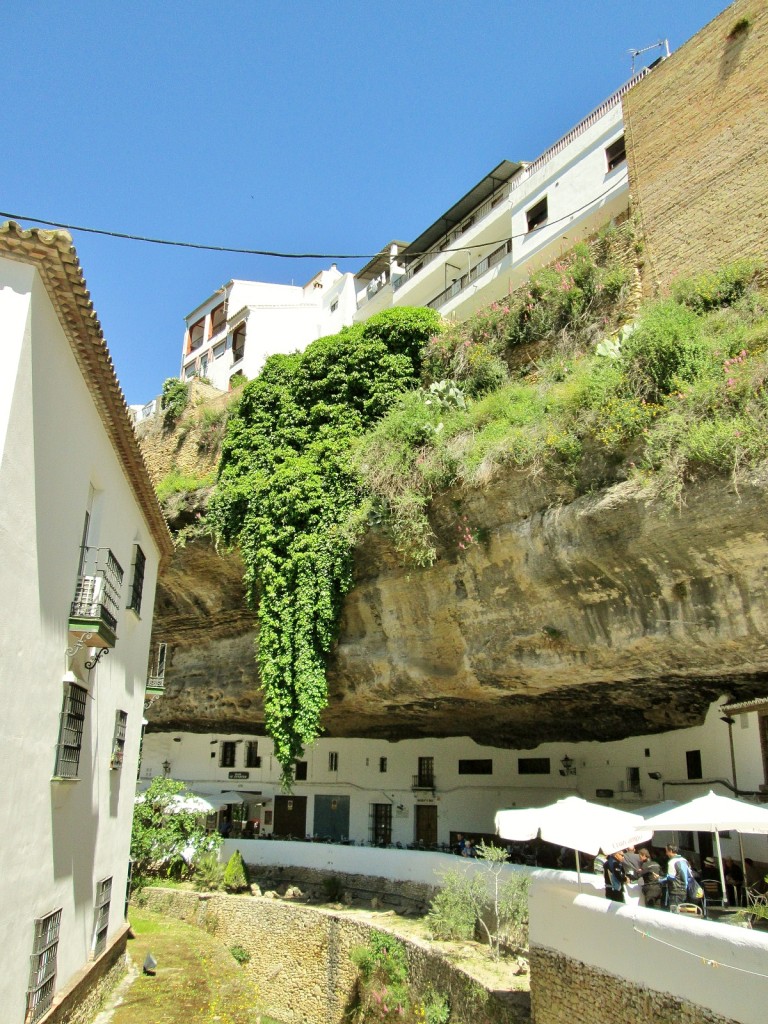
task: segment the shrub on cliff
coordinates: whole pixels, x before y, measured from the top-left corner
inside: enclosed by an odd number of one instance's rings
[[[402,308],[390,310],[333,336],[316,340],[302,353],[272,356],[258,377],[243,388],[240,406],[228,425],[222,451],[218,486],[210,508],[210,519],[224,543],[239,544],[244,562],[247,599],[260,618],[257,657],[264,696],[265,722],[283,770],[283,784],[290,787],[292,766],[320,730],[320,714],[327,702],[325,662],[336,635],[340,604],[351,583],[351,535],[365,523],[359,512],[365,497],[349,457],[351,442],[387,412],[401,394],[414,387],[420,375],[420,353],[429,336],[439,329],[439,316],[430,310]]]

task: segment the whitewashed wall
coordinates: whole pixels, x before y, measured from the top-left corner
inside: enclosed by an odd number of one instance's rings
[[[633,906],[626,906],[580,891],[573,874],[541,871],[534,873],[530,899],[530,943],[560,953],[642,986],[692,1001],[727,1019],[747,1024],[765,1024],[767,999],[768,995],[768,934]]]
[[[95,886],[103,878],[113,876],[109,932],[112,936],[122,923],[133,803],[158,554],[41,281],[34,269],[0,258],[0,315],[4,344],[4,392],[13,391],[13,401],[0,404],[8,425],[0,463],[0,549],[3,555],[3,584],[0,588],[0,691],[3,703],[3,740],[0,746],[0,769],[4,782],[0,806],[0,907],[0,942],[5,953],[0,988],[3,1020],[16,1024],[23,1019],[35,919],[63,908],[57,986],[61,989],[89,958],[93,935]],[[72,666],[90,693],[78,782],[52,782],[68,642],[68,616],[76,582],[85,511],[91,484],[97,491],[94,543],[110,547],[125,570],[116,647],[89,676],[82,666],[88,650],[79,653]],[[141,619],[126,610],[133,546],[138,541],[147,557]],[[125,760],[121,771],[109,771],[116,709],[128,712]]]

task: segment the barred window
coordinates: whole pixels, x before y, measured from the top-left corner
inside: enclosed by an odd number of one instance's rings
[[[110,766],[112,770],[116,770],[122,767],[126,737],[127,721],[127,712],[117,709],[116,714],[112,753]]]
[[[146,557],[137,543],[134,547],[133,567],[130,600],[129,598],[128,608],[133,610],[138,615],[140,614],[146,561]]]
[[[392,840],[392,806],[389,802],[385,804],[371,804],[369,819],[369,839],[372,844],[378,846],[388,846]]]
[[[99,882],[97,889],[95,905],[95,918],[93,948],[93,957],[98,957],[106,947],[108,931],[112,884],[112,876]]]
[[[339,756],[337,752],[329,752],[328,759],[328,770],[332,772],[338,771]]]
[[[235,767],[236,751],[236,742],[232,741],[222,741],[220,745],[220,753],[219,766],[231,768]]]
[[[60,719],[60,728],[55,760],[54,776],[60,778],[77,779],[88,692],[77,684],[68,684],[65,691]]]
[[[296,781],[307,781],[308,761],[297,761],[295,764],[295,774],[294,776]]]
[[[261,767],[261,760],[258,754],[258,741],[246,741],[245,758],[245,768],[257,768]]]
[[[32,955],[30,959],[30,973],[27,994],[27,1002],[25,1024],[31,1024],[42,1016],[50,1006],[53,1000],[55,989],[58,945],[62,910],[60,909],[45,917],[36,920]]]
[[[386,773],[388,769],[388,761],[386,756],[379,757],[379,769],[380,773]]]

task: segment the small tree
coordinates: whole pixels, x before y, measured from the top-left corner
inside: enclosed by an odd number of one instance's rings
[[[184,798],[189,792],[183,782],[156,776],[141,799],[135,804],[131,845],[134,885],[142,886],[150,876],[183,877],[187,872],[192,858],[216,849],[222,843],[219,834],[207,834],[204,817],[200,813],[185,809]]]
[[[484,934],[494,959],[500,957],[502,946],[511,945],[518,949],[527,949],[528,907],[529,878],[520,872],[504,879],[502,875],[507,853],[503,849],[480,842],[477,855],[487,869],[482,873],[447,872],[443,877],[443,885],[431,903],[427,918],[432,935],[436,938],[465,940],[474,938],[477,928]]]
[[[241,892],[247,890],[249,884],[247,870],[243,857],[239,850],[235,850],[229,860],[224,871],[223,882],[225,889],[230,892]]]

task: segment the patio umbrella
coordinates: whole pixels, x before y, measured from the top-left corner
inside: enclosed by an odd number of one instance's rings
[[[196,813],[210,813],[215,809],[213,804],[207,799],[197,794],[190,792],[182,794],[178,794],[171,798],[170,805],[170,810],[185,811]]]
[[[713,832],[715,837],[724,902],[728,902],[719,832],[724,831],[752,834],[768,834],[768,809],[746,801],[720,795],[711,790],[707,795],[696,798],[672,810],[647,818],[645,823],[655,831],[692,831]],[[742,864],[744,870],[743,846],[741,846]]]
[[[217,807],[221,807],[230,804],[242,804],[248,800],[248,794],[246,794],[234,791],[224,791],[218,797],[211,797]]]
[[[501,837],[510,839],[533,838],[537,833],[530,830],[537,826],[541,840],[576,850],[577,871],[580,880],[580,867],[579,850],[595,856],[601,849],[607,854],[649,839],[652,832],[641,816],[615,808],[593,803],[576,796],[569,796],[545,807],[498,812],[496,816],[496,830]]]

